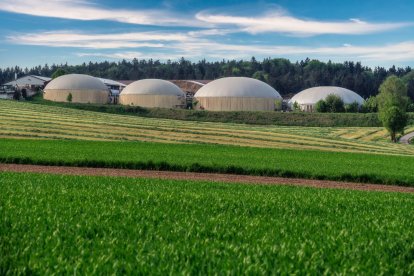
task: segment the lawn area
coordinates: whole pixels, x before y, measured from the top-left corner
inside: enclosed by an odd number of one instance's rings
[[[414,186],[414,175],[411,170],[414,166],[414,156],[405,156],[317,151],[281,149],[272,149],[218,145],[199,144],[171,144],[140,142],[116,142],[57,140],[0,139],[0,162],[30,164],[121,168],[180,171],[207,172],[293,177],[376,183],[383,184],[396,184],[410,186]]]
[[[414,196],[410,194],[367,192],[276,186],[247,185],[201,182],[100,177],[58,176],[39,174],[0,173],[0,267],[0,274],[129,274],[266,274],[399,274],[408,275],[414,273]]]
[[[389,143],[387,133],[383,128],[375,127],[318,127],[286,126],[266,126],[224,123],[199,122],[138,117],[139,116],[111,114],[87,111],[61,107],[0,100],[0,138],[26,138],[49,139],[112,141],[144,141],[170,143],[235,145],[240,146],[270,148],[283,148],[368,153],[414,155],[414,148],[403,145]]]

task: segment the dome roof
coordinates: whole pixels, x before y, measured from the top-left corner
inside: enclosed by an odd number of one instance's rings
[[[64,75],[52,80],[45,88],[45,90],[103,90],[107,91],[108,89],[106,85],[103,82],[96,78],[88,75],[78,74],[67,74],[69,75]]]
[[[288,103],[293,104],[295,101],[299,104],[316,104],[320,100],[324,100],[329,94],[333,94],[338,96],[342,99],[345,104],[350,104],[356,102],[362,106],[364,99],[356,93],[348,89],[339,87],[331,86],[321,86],[319,87],[315,87],[304,90],[295,95]]]
[[[249,97],[254,98],[281,98],[280,94],[273,88],[267,84],[261,81],[255,79],[243,77],[229,77],[225,78],[218,79],[207,84],[197,91],[194,97]]]
[[[159,79],[142,79],[144,80],[139,80],[132,83],[122,90],[121,95],[159,95],[180,96],[185,96],[185,93],[177,86],[171,82]]]

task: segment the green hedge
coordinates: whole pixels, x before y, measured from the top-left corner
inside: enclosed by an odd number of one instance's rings
[[[266,125],[299,126],[315,126],[338,127],[379,127],[381,124],[376,113],[317,113],[295,112],[280,112],[274,111],[252,112],[248,111],[238,112],[222,112],[176,109],[150,108],[146,108],[129,106],[68,103],[60,103],[47,101],[37,97],[30,102],[38,104],[51,105],[91,111],[154,118],[173,119],[182,120],[215,122]],[[414,124],[414,113],[410,113],[410,124]]]

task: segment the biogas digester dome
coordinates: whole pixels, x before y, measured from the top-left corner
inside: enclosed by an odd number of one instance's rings
[[[44,90],[44,99],[59,102],[67,102],[69,94],[73,95],[72,96],[71,101],[77,103],[94,103],[103,104],[108,102],[109,91],[106,85],[105,85],[98,79],[94,77],[88,75],[78,74],[67,74],[69,75],[64,75],[57,78],[48,83]]]
[[[143,80],[136,81],[130,84],[121,92],[120,96],[119,103],[125,105],[130,105],[146,107],[175,108],[180,107],[185,107],[186,101],[185,93],[176,85],[168,81],[157,79],[145,79]]]
[[[296,101],[299,106],[301,110],[311,112],[315,111],[315,106],[318,101],[323,100],[329,95],[332,94],[339,96],[343,100],[344,104],[351,104],[357,102],[360,106],[364,103],[364,99],[356,93],[348,89],[339,87],[331,86],[321,86],[319,87],[315,87],[304,90],[295,95],[289,102],[289,104],[292,108]]]
[[[198,101],[195,108],[216,111],[258,111],[275,110],[275,101],[280,101],[283,99],[278,92],[266,83],[255,79],[243,77],[229,77],[213,81],[207,84],[197,91],[194,98]]]

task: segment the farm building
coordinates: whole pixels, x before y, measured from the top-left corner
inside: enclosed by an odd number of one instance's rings
[[[9,99],[13,98],[14,91],[16,90],[22,92],[26,96],[32,96],[39,90],[44,88],[47,83],[52,79],[50,78],[41,76],[31,75],[25,76],[6,83],[0,89],[0,98]]]
[[[22,89],[22,88],[26,88],[30,90],[35,90],[38,88],[44,88],[46,83],[51,80],[51,78],[40,76],[32,75],[28,75],[23,77],[22,77],[4,84],[5,85],[16,87]]]
[[[222,78],[208,83],[198,90],[194,96],[195,100],[195,108],[216,111],[258,111],[275,110],[277,101],[282,101],[282,98],[278,92],[266,83],[255,79],[243,77],[229,77],[227,78]]]
[[[348,89],[339,87],[331,86],[321,86],[319,87],[315,87],[304,90],[295,95],[289,102],[291,109],[296,102],[300,109],[303,111],[311,112],[316,111],[315,107],[317,102],[325,99],[328,95],[333,94],[339,96],[343,100],[344,104],[351,104],[357,102],[360,106],[364,103],[364,99],[356,93]]]
[[[62,102],[68,102],[71,94],[71,101],[77,103],[99,103],[101,104],[108,103],[109,91],[108,87],[104,83],[98,79],[94,77],[88,75],[76,74],[67,74],[69,75],[64,75],[57,78],[48,83],[44,90],[44,99],[53,101]]]
[[[178,86],[186,95],[186,101],[188,105],[191,105],[193,101],[195,93],[200,89],[206,84],[210,82],[210,80],[168,80]]]
[[[125,105],[130,105],[146,107],[175,108],[181,108],[185,107],[186,103],[186,95],[179,87],[172,83],[168,81],[157,79],[145,79],[136,81],[130,84],[121,92],[120,96],[119,103]]]
[[[98,79],[104,83],[110,90],[113,95],[119,95],[122,90],[126,87],[126,85],[120,82],[108,79],[100,78],[96,78]]]
[[[11,85],[9,85],[3,84],[5,85],[0,85],[0,99],[12,99],[15,92],[15,87]]]
[[[108,87],[110,94],[109,98],[109,102],[114,104],[118,103],[119,99],[120,92],[126,87],[126,85],[120,82],[108,79],[102,78],[96,78],[98,79],[102,82]]]

